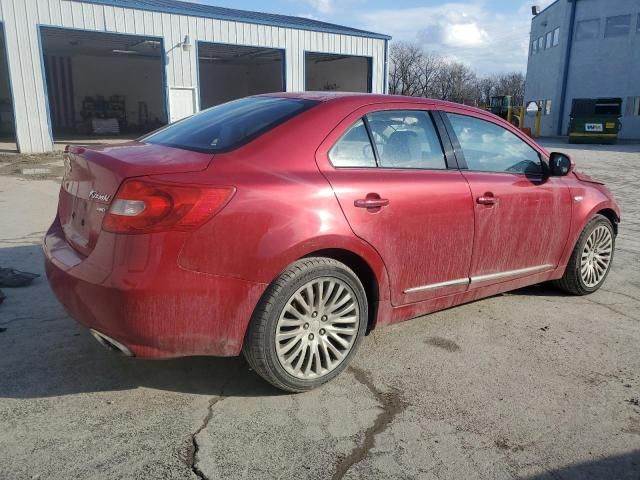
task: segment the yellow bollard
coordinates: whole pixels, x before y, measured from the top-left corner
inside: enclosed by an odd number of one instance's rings
[[[507,116],[507,122],[512,123],[513,112],[513,108],[510,106],[508,107]]]
[[[535,127],[534,134],[534,138],[538,138],[540,136],[541,120],[541,110],[539,109],[536,113]]]

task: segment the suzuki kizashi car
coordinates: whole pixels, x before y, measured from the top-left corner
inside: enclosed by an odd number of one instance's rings
[[[257,95],[217,106],[130,143],[114,146],[68,148],[57,216],[44,241],[47,274],[53,290],[70,315],[87,327],[102,344],[126,355],[153,358],[199,355],[234,356],[243,353],[256,372],[280,389],[297,392],[311,389],[337,376],[348,365],[363,338],[370,330],[474,300],[549,280],[570,294],[587,295],[602,286],[611,267],[620,212],[609,191],[600,183],[577,171],[569,156],[549,153],[508,123],[486,111],[444,102],[404,97],[326,93]]]

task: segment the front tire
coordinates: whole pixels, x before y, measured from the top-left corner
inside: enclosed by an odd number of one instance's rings
[[[365,290],[355,273],[340,261],[322,257],[313,257],[300,260],[289,266],[268,288],[253,314],[246,336],[243,352],[249,364],[260,376],[279,389],[291,392],[301,392],[313,389],[331,380],[341,373],[350,362],[366,332],[368,315],[368,307]]]
[[[615,233],[611,221],[602,215],[596,215],[585,227],[579,238],[563,277],[554,283],[561,289],[575,295],[586,295],[597,291],[603,284],[607,277],[611,267],[615,250]]]

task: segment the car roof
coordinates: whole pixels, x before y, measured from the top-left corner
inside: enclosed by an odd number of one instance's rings
[[[364,93],[325,91],[308,91],[304,92],[279,92],[266,95],[287,98],[303,99],[324,102],[329,102],[336,103],[340,102],[347,103],[355,107],[378,103],[405,103],[418,104],[422,103],[434,107],[453,107],[465,110],[486,116],[493,116],[489,111],[471,106],[459,104],[447,101],[433,99],[421,97]]]

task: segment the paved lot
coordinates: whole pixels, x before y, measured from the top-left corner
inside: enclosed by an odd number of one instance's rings
[[[66,316],[42,278],[28,289],[5,291],[9,296],[0,309],[0,479],[205,478],[289,479],[430,478],[640,479],[640,145],[579,149],[561,145],[556,149],[572,151],[581,169],[609,183],[625,211],[613,270],[603,290],[587,298],[568,297],[546,287],[533,287],[462,306],[375,332],[365,340],[352,368],[325,388],[302,395],[282,395],[263,383],[241,359],[196,358],[156,362],[120,358],[100,348],[87,332]],[[58,187],[54,180],[25,178],[0,158],[0,264],[42,273],[39,241],[54,215]]]

